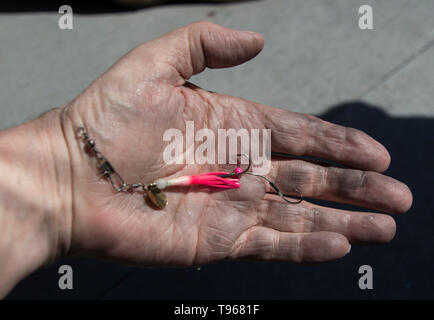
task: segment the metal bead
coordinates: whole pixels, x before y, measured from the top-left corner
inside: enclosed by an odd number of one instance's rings
[[[161,190],[165,189],[167,186],[167,181],[164,179],[158,179],[156,182],[156,187]]]
[[[95,146],[95,141],[93,139],[89,139],[88,141],[88,145],[92,148],[96,147]]]

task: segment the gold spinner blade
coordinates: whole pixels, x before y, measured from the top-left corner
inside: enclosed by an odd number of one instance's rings
[[[167,197],[164,192],[161,191],[161,190],[154,186],[151,186],[146,189],[146,192],[150,200],[156,207],[160,209],[164,209],[167,206],[168,202]]]

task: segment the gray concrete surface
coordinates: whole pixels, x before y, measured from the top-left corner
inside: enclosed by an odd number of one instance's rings
[[[59,15],[55,12],[29,12],[0,15],[0,81],[1,113],[0,128],[11,126],[70,100],[127,51],[138,44],[193,21],[206,19],[229,27],[259,31],[265,36],[266,43],[264,51],[257,58],[242,66],[226,70],[212,70],[195,77],[193,81],[206,88],[297,111],[318,114],[339,102],[356,99],[372,100],[382,105],[393,114],[434,115],[434,105],[430,99],[432,84],[432,42],[434,38],[434,0],[357,1],[340,0],[332,1],[309,0],[305,1],[264,0],[226,5],[180,5],[160,6],[132,12],[88,15],[75,14],[73,30],[60,30],[57,25]],[[358,28],[358,7],[362,4],[371,3],[374,9],[374,30],[363,31]],[[418,89],[410,95],[400,87],[415,84]],[[212,17],[206,15],[211,11],[216,14]],[[394,86],[399,88],[392,92]]]
[[[161,6],[130,12],[94,14],[75,14],[74,29],[62,31],[57,26],[58,12],[23,11],[15,13],[0,13],[0,128],[5,128],[32,118],[54,106],[60,105],[72,99],[122,55],[138,44],[193,21],[208,20],[229,27],[260,32],[265,36],[265,48],[257,58],[241,66],[223,70],[208,70],[192,79],[194,83],[211,90],[221,92],[296,111],[326,116],[330,109],[350,101],[360,101],[386,113],[389,120],[405,117],[428,119],[434,116],[433,90],[434,86],[434,1],[430,0],[334,0],[259,0],[250,2],[221,5],[189,4]],[[77,262],[83,271],[104,270],[95,280],[80,297],[119,297],[110,288],[118,287],[117,282],[128,283],[131,268],[107,267],[101,262]],[[374,11],[374,30],[359,30],[358,25],[358,7],[363,4],[372,4]],[[353,106],[346,109],[335,109],[341,115],[329,114],[329,120],[344,121],[353,115],[362,117],[365,113]],[[428,212],[433,212],[434,205],[424,196],[425,202],[418,204]],[[226,265],[213,268],[224,279],[222,272],[230,268]],[[48,292],[56,291],[36,279],[32,279]],[[430,137],[423,141],[429,149],[434,141]],[[231,269],[242,272],[243,265],[234,264]],[[407,170],[404,166],[395,171],[398,176]],[[255,270],[259,276],[266,266],[262,266]],[[432,181],[432,170],[428,170],[428,181]],[[313,298],[315,284],[310,282]],[[185,271],[184,276],[188,277],[191,271]],[[240,286],[246,285],[240,277]],[[172,292],[168,297],[178,297]],[[296,273],[302,269],[291,269]],[[97,264],[94,269],[88,265]],[[165,291],[159,291],[163,298]],[[312,274],[319,269],[311,269]]]

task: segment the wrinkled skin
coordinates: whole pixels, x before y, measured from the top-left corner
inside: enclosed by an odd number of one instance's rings
[[[383,146],[361,131],[332,124],[311,116],[262,105],[246,100],[207,91],[187,82],[190,77],[208,68],[221,68],[235,66],[256,56],[264,45],[262,35],[250,32],[242,32],[203,22],[186,26],[136,48],[122,58],[74,100],[30,123],[2,133],[0,148],[8,156],[7,174],[27,175],[16,180],[27,192],[21,195],[21,201],[0,210],[0,220],[9,222],[8,226],[19,225],[21,229],[9,228],[8,239],[19,239],[24,250],[14,249],[14,266],[24,260],[33,262],[9,278],[13,268],[4,262],[2,266],[7,288],[38,267],[61,255],[78,253],[142,265],[197,265],[228,258],[271,260],[294,262],[324,262],[343,257],[349,252],[350,243],[386,243],[395,235],[395,223],[391,216],[374,212],[401,213],[411,208],[412,194],[404,184],[381,174],[389,166],[390,156]],[[96,158],[85,150],[83,141],[76,138],[77,127],[84,126],[100,150],[127,182],[151,182],[157,179],[203,173],[220,169],[209,165],[188,164],[166,165],[162,153],[168,142],[163,142],[163,131],[173,127],[185,132],[185,121],[194,121],[195,129],[206,128],[216,131],[223,128],[271,129],[272,151],[328,159],[343,164],[346,168],[328,167],[307,161],[273,157],[269,178],[277,183],[284,193],[291,194],[296,187],[306,197],[346,203],[371,209],[373,213],[346,211],[315,205],[306,201],[296,205],[288,205],[272,192],[262,179],[243,175],[240,189],[212,192],[206,188],[175,188],[165,190],[170,204],[163,210],[156,210],[146,202],[140,192],[114,193],[106,179],[98,175]],[[13,199],[4,189],[16,184],[1,185],[4,202]],[[33,222],[25,225],[24,215],[18,219],[14,211],[33,213],[25,216]],[[32,246],[35,256],[19,256]],[[20,163],[20,170],[13,170],[13,163]],[[33,157],[22,156],[26,149]],[[0,161],[0,170],[2,174],[4,161]],[[8,252],[5,245],[0,252]]]

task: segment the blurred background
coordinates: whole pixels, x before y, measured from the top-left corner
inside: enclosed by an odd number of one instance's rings
[[[432,197],[434,153],[434,0],[265,0],[230,2],[222,4],[193,1],[174,1],[144,8],[125,7],[108,1],[1,1],[0,9],[0,130],[31,119],[52,108],[70,101],[125,53],[137,45],[193,21],[206,20],[237,29],[257,31],[265,36],[265,48],[258,57],[241,66],[223,70],[209,70],[192,78],[192,82],[204,88],[299,112],[313,114],[332,122],[364,130],[387,147],[393,159],[387,174],[406,183],[414,194],[414,205],[407,214],[396,216],[397,234],[391,243],[380,246],[353,246],[351,253],[341,260],[321,265],[293,265],[284,263],[222,262],[204,266],[199,271],[193,268],[134,268],[88,258],[66,258],[38,271],[23,281],[9,294],[8,299],[236,299],[409,299],[434,298],[434,201]],[[74,271],[74,290],[60,290],[58,286],[58,267],[64,264],[70,264]],[[360,5],[372,5],[374,30],[361,30],[358,26]],[[59,6],[69,4],[73,10],[73,30],[59,30]],[[373,269],[373,290],[359,290],[360,265],[370,265]],[[339,208],[352,208],[344,205],[331,204]]]

